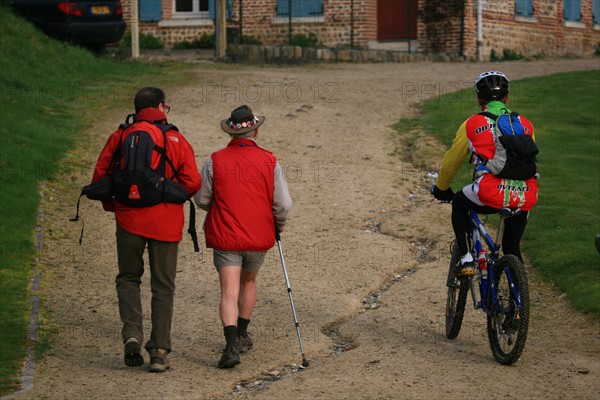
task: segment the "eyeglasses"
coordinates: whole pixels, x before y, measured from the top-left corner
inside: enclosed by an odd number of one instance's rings
[[[165,110],[165,112],[167,115],[170,111],[171,107],[168,105],[163,103],[163,106]]]

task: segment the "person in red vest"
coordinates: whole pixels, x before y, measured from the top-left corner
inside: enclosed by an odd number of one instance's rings
[[[123,324],[122,335],[125,347],[124,363],[131,367],[143,365],[144,360],[140,352],[143,339],[143,318],[140,291],[141,278],[144,272],[143,252],[148,248],[152,295],[151,306],[152,329],[150,339],[144,346],[150,355],[150,372],[163,372],[170,367],[166,356],[171,350],[171,340],[170,336],[173,308],[178,249],[184,223],[183,204],[163,202],[150,206],[135,208],[126,206],[115,200],[102,202],[104,209],[115,213],[118,266],[119,270],[116,281],[120,317]],[[201,187],[201,179],[192,147],[182,134],[173,127],[164,134],[158,125],[166,126],[169,107],[166,103],[164,90],[154,87],[144,87],[134,97],[135,115],[134,124],[122,126],[109,137],[98,159],[91,182],[97,182],[110,174],[116,149],[128,135],[143,130],[149,134],[156,145],[166,149],[166,154],[171,163],[166,166],[165,176],[171,177],[182,186],[191,198]],[[151,168],[156,168],[161,157],[158,151],[153,151]],[[138,191],[132,190],[129,197],[139,197]]]
[[[267,251],[275,245],[275,230],[283,232],[292,203],[281,167],[274,155],[257,144],[259,128],[266,118],[254,116],[250,107],[244,105],[233,110],[229,119],[221,121],[221,128],[233,138],[225,148],[213,153],[202,168],[202,187],[195,197],[196,204],[207,212],[204,227],[206,247],[213,249],[213,261],[219,275],[221,289],[220,316],[226,341],[226,345],[217,366],[221,368],[231,368],[240,363],[240,355],[253,347],[253,342],[247,330],[256,301],[256,278]]]

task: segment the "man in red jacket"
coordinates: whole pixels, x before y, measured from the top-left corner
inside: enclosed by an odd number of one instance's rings
[[[195,197],[197,205],[208,212],[204,225],[206,246],[213,249],[214,264],[219,274],[221,290],[220,314],[226,340],[226,346],[218,363],[218,368],[231,368],[240,363],[240,354],[254,346],[247,329],[256,301],[256,278],[266,253],[275,243],[275,229],[282,233],[292,203],[282,169],[275,156],[257,145],[258,129],[266,118],[254,116],[250,107],[244,105],[232,111],[230,118],[221,122],[221,128],[233,138],[225,148],[212,154],[202,169],[203,186]]]
[[[124,362],[128,366],[139,366],[145,362],[140,352],[143,339],[142,312],[140,293],[141,277],[144,271],[143,255],[146,245],[148,249],[151,278],[152,302],[152,327],[150,340],[144,345],[150,356],[150,372],[163,372],[170,367],[166,355],[172,350],[170,336],[175,285],[178,245],[181,240],[184,221],[183,204],[162,202],[152,206],[137,208],[128,207],[115,200],[110,202],[103,202],[104,209],[115,213],[118,263],[119,271],[116,281],[120,317],[123,324],[122,335],[125,346]],[[135,112],[134,123],[129,126],[122,126],[110,136],[98,159],[93,177],[93,183],[104,178],[110,171],[115,150],[130,133],[141,130],[148,132],[156,145],[167,149],[166,154],[171,163],[166,165],[165,176],[174,180],[186,190],[190,197],[199,190],[201,183],[193,149],[183,135],[174,129],[168,130],[165,136],[157,125],[167,124],[166,114],[170,108],[165,102],[165,94],[160,88],[146,87],[137,92],[134,100]],[[152,151],[152,168],[156,168],[160,159],[159,151]]]

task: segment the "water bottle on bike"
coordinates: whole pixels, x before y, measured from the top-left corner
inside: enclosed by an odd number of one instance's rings
[[[478,266],[480,277],[483,280],[487,280],[488,275],[487,266],[487,252],[485,248],[481,248],[483,249],[479,252],[478,261]]]

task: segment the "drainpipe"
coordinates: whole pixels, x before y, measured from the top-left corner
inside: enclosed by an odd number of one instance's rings
[[[350,3],[351,9],[351,14],[350,39],[350,45],[351,49],[354,49],[354,25],[355,21],[354,8],[354,0],[351,0],[351,5]]]
[[[477,57],[479,62],[483,62],[483,25],[482,27],[483,0],[477,0],[477,43],[476,41],[477,47]]]
[[[243,0],[240,0],[239,3],[239,33],[238,38],[239,44],[243,44]]]
[[[412,33],[412,1],[408,0],[408,7],[407,11],[408,17],[408,37],[409,35],[408,42],[408,51],[409,55],[411,53]]]
[[[292,43],[292,0],[288,0],[288,43],[291,47]]]
[[[464,55],[464,44],[465,24],[465,10],[466,4],[465,0],[462,1],[461,16],[460,39],[459,57],[463,57]]]

